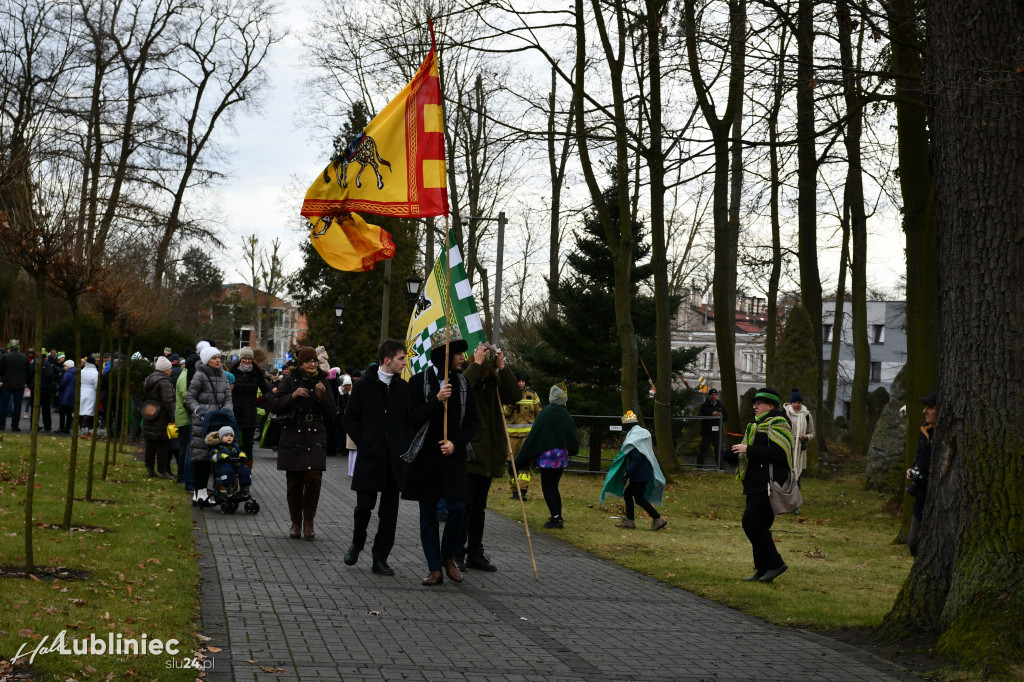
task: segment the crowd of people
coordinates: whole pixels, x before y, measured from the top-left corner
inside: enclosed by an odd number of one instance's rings
[[[558,481],[579,447],[577,429],[567,408],[568,394],[565,384],[552,385],[545,408],[523,374],[512,372],[501,349],[484,342],[471,351],[458,335],[445,339],[443,329],[432,337],[429,367],[406,381],[402,376],[407,361],[404,342],[389,339],[379,346],[377,361],[364,371],[331,367],[324,348],[298,347],[280,373],[264,370],[252,348],[241,348],[225,359],[210,339],[203,340],[183,359],[166,347],[142,385],[145,401],[119,401],[116,372],[123,358],[88,356],[75,363],[57,350],[23,353],[15,339],[0,356],[0,430],[21,431],[23,400],[30,399],[36,361],[42,363],[40,430],[51,432],[54,407],[59,415],[56,433],[71,432],[76,382],[82,386],[78,409],[82,438],[120,421],[126,404],[146,443],[144,458],[147,476],[175,480],[192,493],[192,505],[203,508],[217,490],[240,487],[247,500],[257,441],[277,450],[277,469],[284,472],[291,538],[316,539],[314,524],[328,456],[348,455],[352,489],[356,492],[351,541],[343,562],[355,566],[368,538],[374,507],[379,519],[371,550],[371,571],[394,576],[388,561],[394,542],[400,499],[417,502],[421,542],[428,571],[422,585],[463,582],[463,570],[498,571],[484,551],[485,511],[492,481],[509,473],[514,497],[525,494],[532,466],[539,470],[544,498],[550,512],[545,528],[564,527]],[[731,450],[746,499],[742,525],[753,550],[755,573],[744,580],[770,582],[787,570],[770,534],[775,515],[769,500],[771,481],[784,485],[791,476],[798,482],[806,463],[806,445],[814,436],[814,421],[796,388],[785,405],[776,391],[762,387],[753,398],[754,420]],[[601,495],[616,494],[625,500],[626,514],[617,527],[635,530],[635,508],[647,512],[654,532],[668,525],[653,505],[660,503],[665,480],[655,456],[651,434],[629,412],[623,418],[624,443],[609,472]],[[926,418],[917,461],[906,477],[920,482],[910,543],[914,552],[921,518],[936,402],[934,394],[923,400]],[[698,465],[717,438],[726,413],[713,388],[697,412],[703,419]],[[230,425],[210,419],[225,414]]]

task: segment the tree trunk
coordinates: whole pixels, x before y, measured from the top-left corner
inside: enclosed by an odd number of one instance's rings
[[[1024,655],[1024,575],[1020,564],[1022,535],[1024,452],[1019,433],[1024,420],[1024,365],[1019,346],[1024,327],[1019,294],[1024,288],[1024,235],[1019,222],[1024,209],[1024,122],[1019,107],[1024,98],[1024,81],[1016,71],[1024,61],[1024,11],[1016,0],[933,0],[928,9],[928,53],[925,85],[932,141],[938,256],[942,269],[938,286],[939,404],[919,551],[908,578],[881,630],[886,637],[922,631],[938,633],[938,652],[966,665],[983,667],[987,677],[1012,677]]]
[[[816,233],[817,198],[816,185],[818,163],[816,153],[814,106],[814,0],[799,0],[796,31],[798,58],[796,73],[796,103],[798,214],[798,242],[800,273],[800,290],[803,303],[811,319],[814,342],[818,358],[822,357],[822,294],[818,263],[818,253]],[[823,405],[821,381],[813,389],[817,397],[816,404]]]
[[[938,360],[935,330],[938,326],[938,283],[935,222],[934,186],[929,161],[929,145],[927,121],[920,81],[924,68],[922,52],[923,36],[919,35],[915,0],[892,0],[885,5],[890,37],[893,67],[896,74],[894,81],[900,187],[903,204],[902,216],[906,242],[906,312],[907,364],[905,383],[910,400],[931,393],[937,385]],[[906,453],[907,468],[912,465],[916,453],[918,430],[907,428]],[[912,498],[905,495],[900,537],[905,542],[910,527]]]
[[[114,451],[112,459],[112,465],[116,466],[118,452],[124,453],[124,445],[131,428],[131,399],[130,395],[131,377],[131,358],[134,351],[134,336],[129,336],[126,355],[122,359],[122,372],[124,376],[124,381],[118,397],[120,416],[120,432],[118,438],[118,444]]]
[[[646,0],[646,27],[650,64],[650,146],[647,157],[650,185],[652,259],[651,263],[654,274],[656,343],[657,357],[654,404],[655,440],[659,465],[668,474],[678,470],[678,462],[673,445],[671,400],[672,390],[672,368],[670,292],[668,274],[667,241],[665,226],[665,154],[662,148],[662,101],[660,27],[667,0]]]
[[[851,415],[850,422],[851,444],[854,455],[865,456],[870,440],[867,411],[867,398],[871,358],[866,315],[867,284],[866,279],[867,220],[864,207],[864,195],[861,162],[861,145],[863,114],[863,103],[859,90],[858,64],[854,58],[852,42],[853,21],[848,0],[837,0],[836,7],[843,82],[843,89],[847,118],[845,141],[848,169],[844,191],[844,214],[848,208],[852,242],[851,277],[852,311],[852,332],[855,363],[851,394]]]
[[[111,423],[111,414],[112,410],[109,404],[110,392],[110,385],[116,379],[113,370],[113,363],[114,353],[112,352],[111,359],[111,365],[108,377],[107,404],[105,408],[104,416],[106,436],[104,459],[101,478],[106,482],[111,458],[111,451],[114,439],[114,432],[116,425]],[[122,348],[122,340],[120,335],[118,335],[116,354],[120,356]],[[94,432],[93,437],[95,440],[95,427],[96,417],[94,414]],[[102,372],[102,357],[100,371]]]
[[[25,510],[25,575],[29,575],[34,571],[33,536],[34,523],[33,514],[34,490],[38,456],[38,419],[42,381],[42,356],[35,363],[33,382],[32,408],[30,412],[32,418],[26,487]],[[43,347],[43,310],[46,291],[46,272],[41,268],[34,276],[36,286],[34,347],[38,349]]]
[[[838,282],[832,327],[832,340],[830,344],[830,353],[828,375],[827,396],[824,412],[816,427],[826,435],[834,422],[840,353],[842,342],[842,329],[846,292],[847,263],[849,255],[850,222],[848,209],[844,206],[843,218],[841,222],[842,236],[841,254],[839,268]]]

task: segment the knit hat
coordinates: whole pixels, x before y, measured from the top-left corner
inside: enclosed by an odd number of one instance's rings
[[[92,356],[88,356],[86,359],[86,362],[91,364],[95,366],[97,363],[96,358]]]
[[[173,367],[170,361],[167,357],[161,356],[155,361],[154,365],[155,369],[162,372],[170,370]]]
[[[218,434],[219,438],[223,439],[225,435],[229,435],[229,434],[233,437],[235,436],[234,429],[230,426],[224,426],[219,429]]]
[[[764,402],[772,403],[777,409],[781,404],[781,400],[778,392],[772,389],[766,387],[758,390],[752,401],[753,403]]]
[[[565,406],[567,399],[567,389],[564,381],[550,387],[549,396],[549,403],[559,405]]]
[[[168,355],[172,353],[172,348],[170,347],[165,347],[163,350],[163,354],[166,355]]]
[[[718,391],[714,388],[710,388],[708,391],[708,396],[712,395],[712,394],[716,396],[718,395]]]
[[[305,347],[301,346],[297,347],[293,357],[297,365],[301,365],[310,360],[318,360],[316,350],[311,347]]]
[[[353,381],[351,376],[346,374],[342,379],[342,385],[345,386],[349,386],[353,385]]]
[[[790,402],[804,402],[801,394],[797,388],[793,388],[791,392],[790,398]]]
[[[239,359],[248,358],[253,359],[254,355],[253,350],[249,347],[243,347],[238,354]]]
[[[202,350],[211,346],[209,342],[204,339],[197,343],[196,348],[196,353],[201,354]]]
[[[328,373],[328,379],[333,381],[333,380],[337,378],[339,370],[336,368],[331,368]]]
[[[201,364],[208,365],[212,358],[221,354],[218,348],[208,345],[201,349],[199,354]]]
[[[622,417],[621,424],[637,424],[638,420],[637,416],[631,411],[627,411]]]
[[[169,357],[168,355],[168,359],[172,364],[180,364],[181,360],[180,361],[180,356],[177,354],[172,353]]]
[[[8,349],[12,350],[16,350],[20,349],[20,341],[17,339],[11,339],[8,344]]]
[[[63,364],[64,369],[70,369],[74,367],[74,361],[70,360],[66,360]]]

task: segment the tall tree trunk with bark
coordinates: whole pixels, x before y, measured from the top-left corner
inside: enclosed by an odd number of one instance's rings
[[[818,264],[817,231],[817,177],[818,163],[816,152],[814,97],[815,78],[814,67],[814,0],[799,0],[797,9],[796,36],[798,57],[796,75],[796,104],[798,215],[798,245],[800,270],[799,281],[803,304],[811,319],[814,343],[819,357],[823,357],[822,350],[822,292]],[[821,381],[813,389],[817,396],[816,404],[823,405]]]
[[[964,664],[981,667],[991,677],[1011,677],[1024,659],[1024,572],[1021,567],[1024,509],[1024,450],[1019,432],[1024,421],[1024,361],[1019,348],[1024,329],[1020,292],[1024,290],[1024,234],[1019,217],[1024,213],[1024,81],[1018,71],[1024,60],[1024,9],[1018,0],[932,0],[927,9],[928,53],[925,85],[932,141],[938,257],[942,267],[938,288],[939,401],[919,550],[908,578],[881,630],[889,638],[922,631],[938,634],[938,651]]]
[[[893,66],[900,186],[903,203],[902,216],[906,242],[906,312],[907,366],[905,382],[910,398],[928,395],[937,386],[938,358],[935,330],[938,326],[938,284],[934,186],[929,160],[928,127],[921,81],[924,69],[923,38],[919,29],[917,0],[892,0],[884,4],[888,23]],[[908,428],[905,453],[908,469],[912,464],[916,454],[918,430]],[[900,536],[905,542],[911,522],[912,497],[905,496]]]
[[[844,138],[847,155],[847,173],[844,191],[844,215],[848,208],[852,242],[851,278],[852,310],[852,332],[855,362],[851,394],[850,434],[852,451],[859,457],[866,454],[870,439],[867,410],[867,396],[871,359],[867,325],[867,284],[866,280],[867,220],[865,212],[861,157],[861,141],[863,125],[863,99],[860,93],[859,60],[854,55],[852,40],[854,25],[848,0],[837,0],[836,5],[844,96],[847,124]]]
[[[672,386],[672,368],[670,290],[668,276],[667,242],[665,222],[665,153],[663,149],[661,59],[661,27],[667,5],[666,0],[646,0],[645,14],[650,66],[649,70],[650,100],[650,146],[646,155],[650,184],[652,258],[651,263],[654,275],[656,344],[657,364],[655,382],[654,409],[655,442],[658,448],[657,456],[662,469],[671,474],[679,468],[673,444],[671,400]]]
[[[745,62],[746,0],[730,0],[730,67],[728,98],[724,113],[719,118],[710,97],[710,88],[700,72],[700,57],[697,45],[696,9],[694,0],[684,2],[684,27],[689,70],[698,104],[712,135],[714,155],[713,216],[715,238],[713,287],[716,347],[719,357],[723,401],[728,417],[725,430],[735,434],[741,431],[735,359],[735,304],[738,243],[738,223],[730,219],[730,134],[742,99]]]

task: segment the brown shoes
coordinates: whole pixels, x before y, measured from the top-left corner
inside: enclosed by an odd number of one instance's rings
[[[303,519],[303,535],[306,540],[314,540],[315,536],[312,519]]]
[[[442,584],[444,579],[441,571],[431,571],[427,577],[422,580],[422,584],[426,586],[434,586]]]
[[[444,570],[449,580],[456,583],[460,583],[464,580],[461,573],[453,558],[443,559]]]
[[[296,523],[292,523],[290,528],[289,537],[293,539],[297,539],[301,537],[300,524]]]

